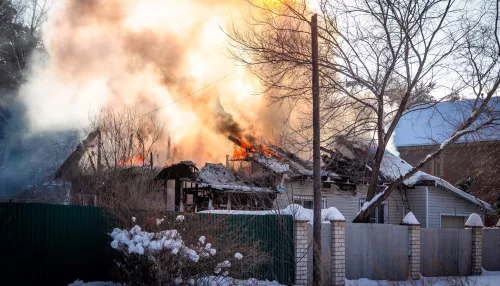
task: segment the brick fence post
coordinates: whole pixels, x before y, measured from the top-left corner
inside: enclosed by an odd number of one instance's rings
[[[295,258],[295,285],[303,286],[308,284],[307,254],[308,250],[308,221],[304,220],[294,220],[294,236]]]
[[[418,221],[415,217],[411,211],[403,219],[403,225],[408,225],[409,245],[409,279],[414,280],[420,280],[420,225]]]
[[[471,275],[480,275],[482,271],[482,252],[483,230],[483,224],[481,219],[478,214],[472,213],[469,217],[465,225],[465,229],[472,229],[472,254]]]
[[[330,220],[331,226],[332,235],[331,256],[331,285],[345,285],[345,220],[340,220]]]

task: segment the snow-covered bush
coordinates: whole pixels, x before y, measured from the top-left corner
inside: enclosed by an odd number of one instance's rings
[[[113,239],[110,245],[114,250],[115,260],[122,285],[191,285],[199,279],[206,276],[237,277],[245,277],[245,271],[250,271],[256,266],[264,262],[265,258],[254,245],[243,245],[231,236],[220,236],[216,238],[211,234],[212,230],[200,221],[192,220],[190,226],[182,215],[182,219],[179,215],[172,223],[167,220],[160,227],[164,225],[175,228],[154,232],[145,231],[138,225],[133,226],[130,230],[115,228],[110,235]],[[220,245],[221,249],[216,249],[215,245]],[[244,257],[240,252],[245,253]]]

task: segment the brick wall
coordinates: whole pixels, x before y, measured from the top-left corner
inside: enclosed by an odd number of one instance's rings
[[[491,203],[497,198],[496,193],[500,188],[500,182],[497,178],[497,166],[500,166],[500,141],[494,142],[485,142],[463,143],[455,144],[446,149],[441,156],[441,164],[440,177],[453,184],[466,177],[474,177],[477,181],[471,185],[471,190],[478,197]],[[402,158],[412,165],[416,165],[439,146],[425,146],[397,147],[400,153]],[[437,173],[434,162],[430,162],[421,170],[433,175]]]

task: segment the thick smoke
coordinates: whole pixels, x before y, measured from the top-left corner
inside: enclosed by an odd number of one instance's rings
[[[226,154],[232,152],[232,143],[226,139],[228,134],[242,134],[251,130],[253,135],[264,137],[276,132],[275,127],[277,113],[269,110],[264,103],[263,96],[255,92],[259,89],[258,82],[243,69],[238,69],[233,61],[226,56],[228,40],[223,31],[227,25],[240,24],[236,19],[243,19],[250,7],[237,0],[215,1],[190,0],[186,1],[138,1],[101,0],[73,1],[68,0],[59,2],[50,13],[44,35],[44,42],[49,55],[47,60],[37,62],[32,71],[29,82],[21,89],[20,96],[26,105],[30,132],[49,132],[70,130],[85,127],[89,116],[105,106],[111,106],[116,110],[134,107],[139,115],[161,107],[154,115],[166,124],[163,140],[158,147],[163,159],[167,151],[167,132],[171,133],[176,159],[192,160],[202,165],[205,161],[222,162]],[[229,74],[227,78],[215,84],[210,84]]]

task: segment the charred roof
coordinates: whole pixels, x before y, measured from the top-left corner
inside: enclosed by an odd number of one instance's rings
[[[156,177],[157,180],[184,179],[191,180],[197,180],[199,173],[198,169],[193,162],[189,161],[182,161],[180,162],[164,168],[160,171]]]

